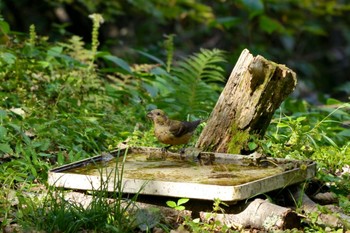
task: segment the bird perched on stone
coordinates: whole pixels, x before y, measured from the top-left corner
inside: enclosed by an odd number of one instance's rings
[[[155,109],[147,113],[147,117],[153,121],[154,125],[154,133],[159,142],[170,145],[162,149],[168,150],[171,146],[176,145],[187,144],[194,132],[198,125],[200,124],[201,120],[191,121],[193,122],[184,121],[172,120],[168,118],[164,111],[159,109]]]

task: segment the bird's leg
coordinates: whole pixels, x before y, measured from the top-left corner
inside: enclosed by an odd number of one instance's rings
[[[185,155],[185,146],[188,144],[185,144],[179,151],[180,156]]]
[[[168,145],[170,146],[163,147],[161,150],[163,153],[167,152],[168,150],[172,145]]]

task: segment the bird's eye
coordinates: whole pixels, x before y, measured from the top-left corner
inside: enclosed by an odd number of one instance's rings
[[[159,117],[160,113],[159,112],[156,113]]]

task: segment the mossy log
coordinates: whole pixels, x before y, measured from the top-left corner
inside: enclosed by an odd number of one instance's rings
[[[283,65],[270,61],[259,55],[255,57],[245,48],[241,54],[229,78],[227,83],[218,100],[196,144],[196,147],[204,151],[220,152],[227,153],[241,153],[247,142],[251,134],[263,136],[275,111],[281,103],[295,88],[297,81],[295,72]]]

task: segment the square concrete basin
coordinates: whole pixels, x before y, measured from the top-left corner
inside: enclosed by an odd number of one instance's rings
[[[156,148],[139,147],[137,148],[117,149],[111,152],[66,165],[50,170],[48,176],[48,183],[53,186],[71,189],[90,190],[97,190],[102,186],[111,192],[115,191],[117,182],[121,180],[124,193],[138,193],[142,194],[208,200],[218,198],[222,201],[236,201],[246,199],[255,195],[286,187],[303,181],[315,176],[316,164],[312,161],[302,161],[271,158],[255,154],[251,156],[218,153],[198,152],[188,150],[185,155],[167,152],[165,153]]]

